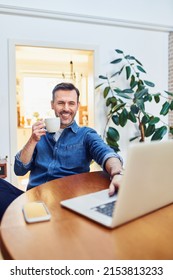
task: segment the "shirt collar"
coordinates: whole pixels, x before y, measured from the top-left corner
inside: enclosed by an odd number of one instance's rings
[[[79,128],[79,127],[76,122],[77,121],[73,121],[73,123],[69,126],[65,128],[70,128],[74,133],[78,133],[77,132]]]

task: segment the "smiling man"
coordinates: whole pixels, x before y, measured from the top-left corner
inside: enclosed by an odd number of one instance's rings
[[[78,110],[80,104],[79,101],[79,94],[80,96],[79,90],[72,85],[73,84],[61,83],[63,84],[59,84],[53,89],[52,96],[51,106],[55,113],[56,117],[60,117],[61,123],[61,128],[64,128],[72,124]]]
[[[111,196],[120,185],[122,166],[122,158],[107,145],[104,142],[94,129],[85,126],[81,127],[78,126],[75,120],[76,114],[80,105],[79,100],[80,92],[72,83],[61,83],[56,85],[52,92],[52,97],[51,106],[54,111],[56,116],[60,118],[60,129],[55,133],[48,133],[45,129],[45,124],[43,120],[36,122],[32,127],[32,133],[28,141],[22,150],[18,152],[15,158],[14,170],[16,175],[21,176],[25,175],[30,170],[29,182],[27,188],[27,190],[54,179],[75,174],[78,174],[90,171],[90,165],[92,160],[94,160],[109,174],[111,179],[109,189],[109,193]],[[0,183],[0,220],[7,206],[23,192],[9,183],[2,180]]]
[[[119,187],[122,168],[122,158],[117,154],[107,145],[104,142],[94,129],[87,127],[79,127],[74,119],[80,105],[79,100],[80,92],[72,83],[61,83],[56,85],[52,92],[52,97],[51,106],[54,111],[56,116],[60,118],[60,130],[53,134],[45,131],[45,124],[43,120],[36,122],[32,128],[32,133],[30,138],[22,150],[16,154],[14,168],[15,174],[21,176],[30,171],[29,183],[26,189],[30,189],[34,187],[56,178],[60,178],[66,176],[85,172],[89,172],[91,160],[94,160],[104,169],[109,173],[112,179],[110,183],[109,192],[111,196],[114,193],[115,189]]]

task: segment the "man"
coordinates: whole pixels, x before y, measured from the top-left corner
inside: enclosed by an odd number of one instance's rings
[[[51,180],[66,176],[90,171],[90,164],[93,159],[107,171],[111,178],[109,189],[109,194],[112,195],[119,186],[120,182],[122,167],[122,158],[117,154],[107,145],[104,142],[94,129],[87,127],[79,127],[74,119],[79,107],[79,91],[72,83],[62,83],[57,85],[56,85],[52,92],[52,97],[51,106],[54,111],[56,116],[60,118],[60,130],[54,134],[46,132],[43,119],[35,123],[32,128],[32,135],[22,150],[16,154],[14,168],[15,174],[21,176],[30,171],[29,183],[27,187],[27,190]]]

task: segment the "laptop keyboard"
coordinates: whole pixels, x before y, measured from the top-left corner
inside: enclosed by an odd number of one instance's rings
[[[96,207],[92,208],[92,210],[99,212],[110,217],[112,217],[115,204],[116,201],[113,201],[102,205],[100,205]]]

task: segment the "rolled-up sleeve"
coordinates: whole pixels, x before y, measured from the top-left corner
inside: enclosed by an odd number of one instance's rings
[[[86,140],[91,157],[104,169],[105,162],[110,158],[113,157],[118,158],[121,162],[123,166],[123,160],[121,156],[119,154],[115,153],[113,149],[104,142],[102,138],[98,135],[96,131],[92,129],[91,131],[87,133]]]
[[[106,155],[105,156],[103,159],[102,164],[101,165],[104,170],[105,168],[104,169],[105,165],[105,164],[108,159],[114,157],[119,159],[122,165],[123,165],[123,161],[122,157],[118,154],[114,152],[113,153],[109,153]]]
[[[31,167],[32,165],[33,159],[31,159],[31,161],[29,163],[25,164],[20,160],[20,156],[21,152],[20,150],[16,155],[15,157],[14,166],[14,171],[17,176],[22,176],[26,174],[30,169],[31,171]]]

